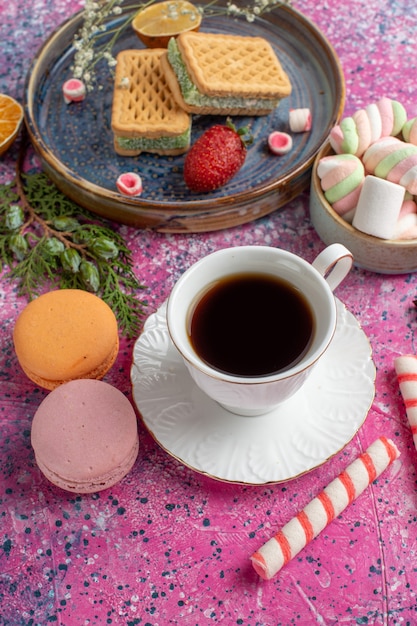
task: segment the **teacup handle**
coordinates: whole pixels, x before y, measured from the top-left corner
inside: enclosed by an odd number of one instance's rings
[[[334,243],[325,248],[315,259],[312,263],[312,265],[325,279],[332,291],[340,284],[351,270],[353,262],[353,255],[346,247],[338,243]]]

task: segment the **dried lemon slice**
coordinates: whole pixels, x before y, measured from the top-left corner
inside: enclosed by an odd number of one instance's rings
[[[23,116],[23,108],[18,102],[8,95],[0,94],[0,155],[6,152],[6,151],[12,144],[16,138],[22,122]]]
[[[198,9],[188,1],[184,0],[169,0],[165,2],[159,2],[139,11],[132,21],[132,26],[138,36],[147,47],[154,48],[166,47],[170,38],[186,31],[199,29],[201,22],[201,15]]]

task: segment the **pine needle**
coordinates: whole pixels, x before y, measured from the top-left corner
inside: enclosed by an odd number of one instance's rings
[[[74,288],[90,291],[103,299],[113,309],[122,333],[130,338],[137,336],[143,319],[146,303],[140,299],[139,294],[144,288],[134,273],[131,252],[122,237],[103,220],[97,218],[62,194],[44,173],[22,173],[25,148],[24,144],[16,166],[16,177],[11,183],[0,185],[0,260],[6,268],[5,278],[16,284],[18,294],[31,300],[47,289]]]

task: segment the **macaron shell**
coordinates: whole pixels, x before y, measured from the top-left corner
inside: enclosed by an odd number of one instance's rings
[[[72,289],[65,289],[46,293],[31,301],[19,315],[14,328],[13,337],[16,354],[22,368],[31,380],[47,389],[53,389],[66,381],[83,378],[102,378],[112,366],[118,354],[119,344],[117,321],[113,312],[105,302],[93,294],[82,290]]]
[[[68,375],[65,379],[55,380],[50,380],[42,377],[25,366],[20,363],[22,369],[28,378],[34,382],[35,384],[48,390],[52,390],[65,383],[79,378],[102,379],[105,375],[112,367],[117,357],[119,348],[118,339],[113,351],[106,360],[101,363],[97,368],[91,370],[80,376],[74,376]]]
[[[132,468],[138,455],[140,441],[136,440],[131,449],[129,456],[125,461],[125,463],[103,475],[92,479],[88,479],[84,481],[77,481],[66,477],[62,477],[57,473],[45,465],[39,457],[36,457],[36,461],[39,468],[46,478],[54,485],[66,491],[82,494],[95,493],[111,487],[121,481],[129,472]]]
[[[139,445],[136,414],[131,404],[124,394],[114,387],[102,381],[87,379],[73,381],[63,384],[47,395],[38,408],[33,419],[31,433],[31,441],[37,464],[47,479],[61,488],[78,493],[91,493],[105,489],[120,481],[131,469],[137,457]]]

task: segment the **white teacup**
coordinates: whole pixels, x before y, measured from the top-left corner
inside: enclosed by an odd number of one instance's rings
[[[311,264],[296,255],[281,249],[265,246],[246,246],[223,249],[206,256],[194,264],[180,277],[169,296],[167,308],[167,326],[171,338],[196,384],[210,397],[231,412],[248,416],[266,413],[298,391],[329,346],[336,328],[336,305],[333,291],[350,271],[353,261],[352,255],[343,245],[335,243],[325,248]],[[220,371],[203,360],[195,350],[189,335],[190,321],[196,305],[212,286],[230,276],[243,274],[266,275],[276,277],[293,286],[307,301],[314,320],[314,329],[306,351],[295,364],[280,372],[259,376],[246,376]],[[252,301],[248,293],[248,307],[256,307],[257,303]],[[257,332],[256,328],[249,328],[247,332]]]

